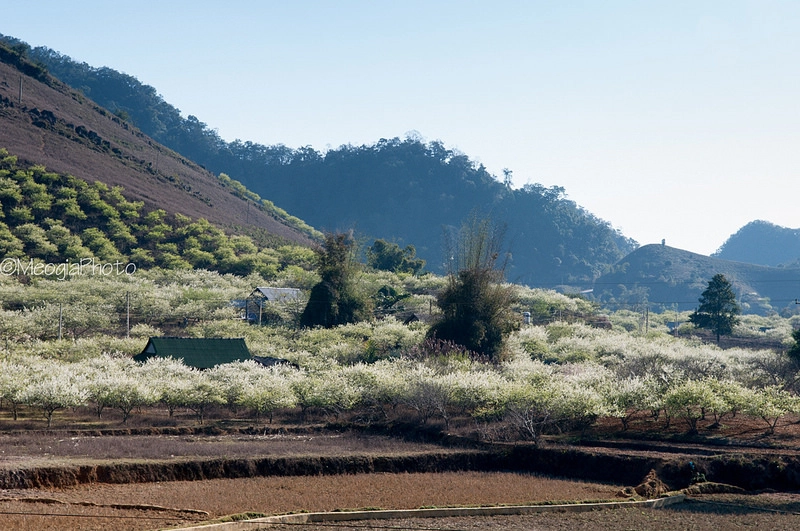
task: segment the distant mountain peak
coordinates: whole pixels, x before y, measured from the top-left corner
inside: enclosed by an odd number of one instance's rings
[[[715,274],[723,274],[732,283],[745,312],[762,314],[794,307],[797,296],[797,279],[800,275],[800,267],[774,267],[704,255],[659,244],[649,244],[636,249],[618,262],[610,272],[599,277],[594,283],[593,296],[611,308],[642,308],[646,306],[656,311],[665,310],[685,311],[695,309],[700,295]]]
[[[755,220],[742,227],[725,242],[712,256],[723,259],[769,266],[778,266],[796,264],[800,259],[800,229],[793,229],[779,226],[770,222],[762,220]]]

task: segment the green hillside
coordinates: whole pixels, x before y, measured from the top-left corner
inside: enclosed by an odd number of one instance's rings
[[[214,174],[172,150],[156,142],[130,123],[124,115],[115,115],[48,74],[44,67],[27,59],[24,46],[7,47],[0,41],[0,146],[16,157],[22,168],[40,165],[55,173],[74,176],[89,183],[100,182],[111,188],[123,187],[129,201],[142,202],[144,212],[159,210],[196,219],[203,219],[231,234],[245,234],[255,239],[259,245],[275,247],[288,244],[311,245],[320,235],[313,228],[226,176]]]
[[[229,235],[204,219],[192,219],[179,213],[169,214],[161,209],[144,211],[144,202],[128,200],[122,187],[111,187],[99,181],[91,183],[70,175],[51,172],[41,165],[27,166],[18,164],[17,158],[0,147],[0,255],[7,259],[33,259],[50,264],[91,260],[101,264],[117,263],[139,268],[156,266],[169,269],[206,269],[243,275],[255,272],[267,277],[275,276],[282,268],[295,263],[311,264],[313,252],[309,249],[285,244],[274,249],[257,247],[250,237],[243,235]]]

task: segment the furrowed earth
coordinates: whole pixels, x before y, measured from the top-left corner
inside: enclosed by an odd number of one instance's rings
[[[689,437],[681,425],[667,427],[644,417],[634,420],[629,430],[621,431],[618,421],[601,421],[587,434],[551,436],[537,446],[520,441],[480,440],[466,422],[446,435],[435,425],[422,430],[401,424],[244,425],[221,421],[198,427],[188,417],[169,426],[154,427],[144,415],[126,428],[111,420],[95,424],[68,422],[46,431],[36,421],[3,419],[0,448],[0,527],[7,529],[163,529],[233,518],[300,512],[517,505],[639,500],[681,490],[689,495],[686,502],[662,509],[625,508],[578,513],[562,512],[520,516],[468,517],[372,522],[336,523],[338,530],[384,527],[455,529],[674,529],[751,526],[768,529],[793,529],[800,525],[800,423],[788,416],[771,435],[752,419],[729,419],[721,428],[701,424],[700,434]],[[644,478],[653,470],[660,488],[650,488]],[[292,525],[291,529],[319,529],[319,525]],[[698,471],[709,481],[692,484]]]

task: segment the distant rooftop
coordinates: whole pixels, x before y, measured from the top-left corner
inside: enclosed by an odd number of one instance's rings
[[[296,288],[259,287],[256,287],[251,294],[251,297],[257,296],[261,296],[270,301],[279,302],[289,300],[294,300],[300,297],[301,290]]]
[[[142,352],[134,357],[134,361],[143,362],[152,357],[160,357],[182,359],[185,365],[201,369],[206,369],[222,364],[238,361],[244,361],[252,359],[252,355],[247,347],[243,338],[191,338],[169,337],[151,337]]]

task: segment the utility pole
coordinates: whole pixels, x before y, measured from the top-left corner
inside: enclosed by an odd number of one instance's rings
[[[126,338],[130,338],[130,293],[128,290],[126,293]]]
[[[21,105],[22,92],[23,84],[23,78],[24,77],[20,76],[19,83],[19,87],[18,104]]]

